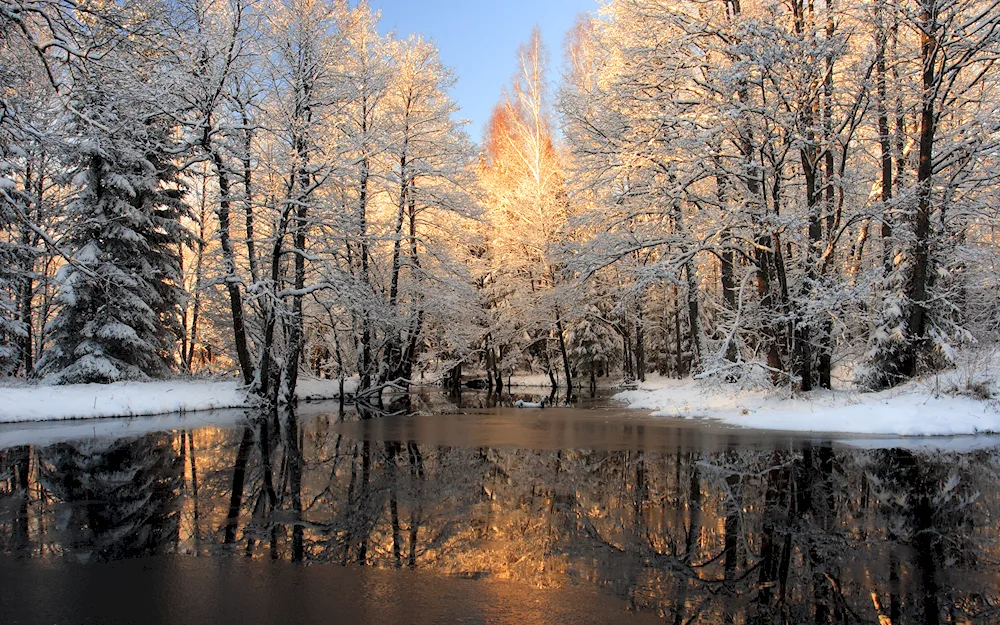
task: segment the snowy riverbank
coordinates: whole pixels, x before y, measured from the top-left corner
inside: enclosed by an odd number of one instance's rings
[[[110,384],[88,384],[57,386],[42,385],[0,388],[0,423],[168,414],[245,407],[247,403],[247,393],[236,380],[171,380],[147,382],[121,382]],[[304,379],[299,381],[297,395],[300,400],[317,400],[338,398],[340,391],[339,380]],[[345,393],[354,393],[357,385],[356,380],[346,380]]]
[[[711,418],[731,425],[768,430],[811,432],[836,432],[881,435],[916,436],[946,436],[967,434],[1000,433],[1000,411],[996,400],[985,401],[967,395],[947,393],[941,390],[951,383],[949,377],[914,381],[891,390],[873,393],[844,390],[814,391],[806,395],[791,395],[781,390],[750,390],[716,381],[653,379],[641,384],[639,389],[618,393],[614,397],[635,409],[651,410],[654,416],[690,418]]]
[[[503,377],[504,388],[537,388],[550,390],[552,385],[549,376],[544,373],[522,373]],[[622,382],[622,375],[611,377],[600,377],[596,380],[598,388],[609,389],[620,387]],[[589,385],[589,378],[582,375],[573,379],[573,386],[578,389],[586,389]],[[564,376],[556,375],[557,387],[565,392],[566,385]],[[479,376],[484,380],[487,374],[483,373]]]

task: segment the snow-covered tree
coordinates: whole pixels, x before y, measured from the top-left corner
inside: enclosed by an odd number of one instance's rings
[[[913,0],[899,7],[900,26],[905,29],[902,55],[909,51],[910,57],[895,60],[907,64],[917,79],[909,86],[912,98],[916,171],[897,200],[901,205],[890,235],[896,246],[887,257],[883,299],[869,343],[868,358],[857,379],[864,386],[876,389],[894,385],[926,369],[953,362],[955,346],[973,339],[963,320],[963,275],[973,260],[965,254],[970,239],[982,234],[978,227],[991,212],[982,203],[999,181],[987,163],[996,151],[1000,126],[992,100],[1000,91],[1000,80],[993,66],[1000,52],[1000,14],[995,2],[953,2],[945,0]]]
[[[30,372],[44,337],[37,315],[36,296],[47,297],[48,277],[43,269],[51,260],[53,251],[41,239],[58,219],[55,209],[59,206],[56,177],[61,173],[59,131],[62,125],[58,114],[57,97],[46,58],[37,47],[38,38],[47,36],[42,20],[34,19],[42,14],[58,14],[56,6],[38,3],[22,12],[6,13],[13,6],[0,4],[3,24],[0,28],[0,139],[0,375]],[[58,24],[51,25],[64,33]]]
[[[546,73],[547,54],[537,28],[528,42],[518,50],[518,69],[503,99],[495,108],[487,129],[480,175],[485,194],[484,201],[488,226],[486,250],[490,262],[483,280],[497,325],[491,332],[495,345],[509,354],[520,352],[532,355],[548,373],[553,382],[561,364],[567,383],[571,377],[564,326],[567,309],[564,293],[553,290],[566,280],[559,247],[568,233],[569,204],[564,183],[563,161],[555,144]],[[523,343],[517,351],[510,348],[514,342]]]
[[[587,377],[591,392],[596,391],[596,377],[609,375],[613,367],[619,367],[621,357],[619,342],[611,324],[596,304],[592,304],[587,307],[585,314],[571,326],[568,334],[569,354],[574,368],[579,375]]]
[[[172,128],[155,97],[161,93],[154,73],[136,76],[137,66],[114,70],[94,67],[83,68],[75,77],[73,106],[82,113],[71,148],[79,170],[74,180],[81,187],[78,196],[68,208],[73,217],[62,243],[73,252],[59,273],[61,309],[51,324],[51,342],[37,365],[37,372],[52,383],[107,382],[126,379],[144,379],[165,374],[175,357],[175,343],[180,335],[180,305],[182,300],[179,249],[190,237],[179,221],[186,211],[170,155]]]
[[[671,351],[688,353],[704,372],[734,376],[756,371],[803,390],[830,385],[836,360],[867,361],[856,377],[865,386],[878,388],[904,381],[924,367],[947,362],[957,344],[970,341],[968,289],[990,282],[981,275],[970,282],[970,269],[994,262],[987,225],[993,217],[986,203],[996,179],[990,169],[997,133],[993,97],[997,90],[998,16],[994,2],[803,2],[765,3],[614,0],[603,9],[603,18],[583,21],[569,50],[573,68],[559,100],[572,160],[569,184],[581,218],[573,262],[590,279],[617,280],[637,304],[636,320],[649,302],[673,299],[679,315],[686,306],[688,322],[654,338],[678,335]],[[872,231],[880,231],[881,246],[867,245]],[[867,357],[854,347],[869,341]]]
[[[462,239],[462,222],[474,212],[474,203],[468,189],[472,182],[472,147],[461,125],[453,119],[458,108],[447,92],[454,83],[452,72],[442,64],[433,45],[417,37],[396,43],[393,55],[396,71],[388,93],[387,113],[393,125],[386,155],[390,169],[386,178],[393,209],[387,238],[392,247],[388,262],[387,318],[383,320],[388,341],[380,381],[411,380],[426,323],[445,331],[437,334],[455,352],[463,352],[472,343],[459,332],[446,331],[473,325],[456,317],[476,315],[470,281],[455,250],[468,246]]]

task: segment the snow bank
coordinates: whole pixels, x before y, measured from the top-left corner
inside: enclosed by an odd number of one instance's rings
[[[199,380],[173,380],[148,382],[121,382],[109,384],[88,384],[57,386],[24,386],[13,388],[0,388],[0,423],[168,414],[245,407],[247,403],[247,393],[237,381]],[[340,395],[339,380],[302,379],[296,394],[300,400],[334,399]],[[346,380],[345,387],[346,393],[353,393],[357,387],[357,380]]]
[[[305,401],[334,399],[340,397],[340,384],[339,380],[320,379],[300,378],[296,385],[296,395],[300,401]],[[355,377],[345,379],[344,384],[344,391],[347,397],[356,394],[359,384],[359,379]]]
[[[522,373],[503,378],[503,382],[506,388],[509,381],[511,387],[526,387],[551,389],[551,381],[547,374],[542,373],[536,374]],[[603,377],[597,378],[597,384],[599,388],[610,388],[620,386],[623,378],[619,377]],[[589,377],[582,374],[573,378],[573,386],[579,388],[586,388],[589,384]],[[564,376],[560,375],[557,378],[557,386],[563,390],[566,386]],[[483,378],[487,377],[483,373]]]
[[[1000,447],[1000,436],[992,435],[971,435],[969,436],[937,437],[915,437],[846,439],[835,441],[841,445],[864,450],[887,449],[906,449],[917,453],[940,454],[962,454],[985,450],[994,450]]]
[[[892,390],[875,393],[847,391],[815,391],[806,396],[781,396],[780,391],[745,390],[734,385],[686,380],[655,379],[640,385],[639,389],[615,394],[615,399],[626,402],[630,408],[651,410],[653,415],[687,418],[708,417],[731,425],[770,430],[811,432],[842,432],[907,436],[940,436],[987,433],[1000,433],[1000,413],[995,404],[968,397],[936,393],[933,387],[916,382]]]
[[[503,377],[504,386],[517,387],[544,388],[551,388],[551,381],[547,374],[542,373],[538,374],[526,373]],[[557,380],[558,386],[565,388],[565,383],[560,376]]]
[[[0,422],[40,421],[45,420],[150,415],[241,407],[246,404],[246,394],[235,381],[184,381],[122,382],[107,384],[87,384],[56,386],[41,386],[0,389]]]

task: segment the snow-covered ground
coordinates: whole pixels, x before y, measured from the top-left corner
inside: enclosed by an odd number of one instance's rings
[[[503,379],[504,385],[508,385],[508,378],[511,387],[538,388],[551,389],[551,381],[547,374],[541,373],[519,373]],[[597,377],[597,384],[599,388],[613,388],[621,385],[622,379],[620,375],[616,377]],[[581,376],[573,379],[574,388],[587,388],[589,384],[589,377]],[[557,384],[559,388],[565,389],[564,376],[560,375],[557,378]]]
[[[522,373],[506,377],[503,380],[505,386],[509,384],[512,387],[542,388],[551,389],[551,382],[549,376],[543,373]],[[565,387],[565,384],[561,377],[556,380],[560,387]]]
[[[750,390],[716,381],[653,379],[641,384],[638,389],[617,393],[614,398],[627,403],[630,408],[651,410],[653,415],[686,418],[712,418],[731,425],[770,430],[814,432],[837,432],[880,435],[913,436],[941,436],[1000,433],[1000,409],[994,399],[986,401],[967,395],[946,392],[942,389],[962,388],[958,374],[914,381],[891,390],[874,393],[844,390],[814,391],[806,395],[793,395],[781,390]]]
[[[984,450],[994,450],[1000,448],[1000,435],[981,434],[977,435],[922,437],[892,437],[864,438],[837,440],[836,443],[848,447],[865,450],[888,449],[906,449],[913,452],[930,454],[943,453],[949,454],[956,453],[961,454]]]
[[[338,398],[340,394],[339,380],[304,378],[300,378],[297,383],[296,388],[296,396],[301,401],[325,400]],[[359,379],[355,377],[345,379],[344,384],[344,388],[345,396],[349,397],[355,394],[359,385]]]
[[[247,394],[235,380],[172,380],[148,382],[121,382],[110,384],[90,384],[55,386],[42,385],[0,388],[0,423],[148,415],[158,415],[243,407],[247,405]],[[340,394],[339,380],[302,379],[298,384],[297,395],[300,400],[333,399]],[[357,389],[357,380],[346,380],[345,392],[351,394]]]
[[[620,392],[614,397],[632,408],[653,411],[653,415],[686,418],[712,418],[731,425],[780,431],[839,432],[876,435],[908,436],[1000,434],[1000,402],[954,392],[971,387],[968,372],[956,371],[929,379],[918,380],[887,391],[872,394],[849,390],[815,391],[806,395],[790,395],[787,391],[751,389],[715,381],[679,380],[652,378],[637,389]],[[230,380],[175,380],[167,381],[55,386],[25,386],[0,388],[0,423],[172,414],[246,407],[247,395],[238,382]],[[334,399],[340,395],[340,383],[336,380],[302,379],[297,394],[300,400]],[[547,386],[548,378],[527,376],[517,381],[526,386]],[[348,395],[356,392],[357,380],[347,379],[344,390]],[[1000,370],[991,363],[986,373]]]

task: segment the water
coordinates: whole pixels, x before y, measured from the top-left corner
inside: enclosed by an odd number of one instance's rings
[[[241,411],[0,428],[0,613],[3,623],[307,623],[334,620],[361,623],[639,623],[666,620],[677,623],[975,623],[1000,623],[999,443],[994,439],[907,441],[818,438],[747,431],[700,422],[655,419],[599,401],[542,411],[490,407],[481,395],[467,395],[459,405],[432,391],[393,406],[397,416],[337,414],[336,406],[309,405],[279,419],[249,419]]]

